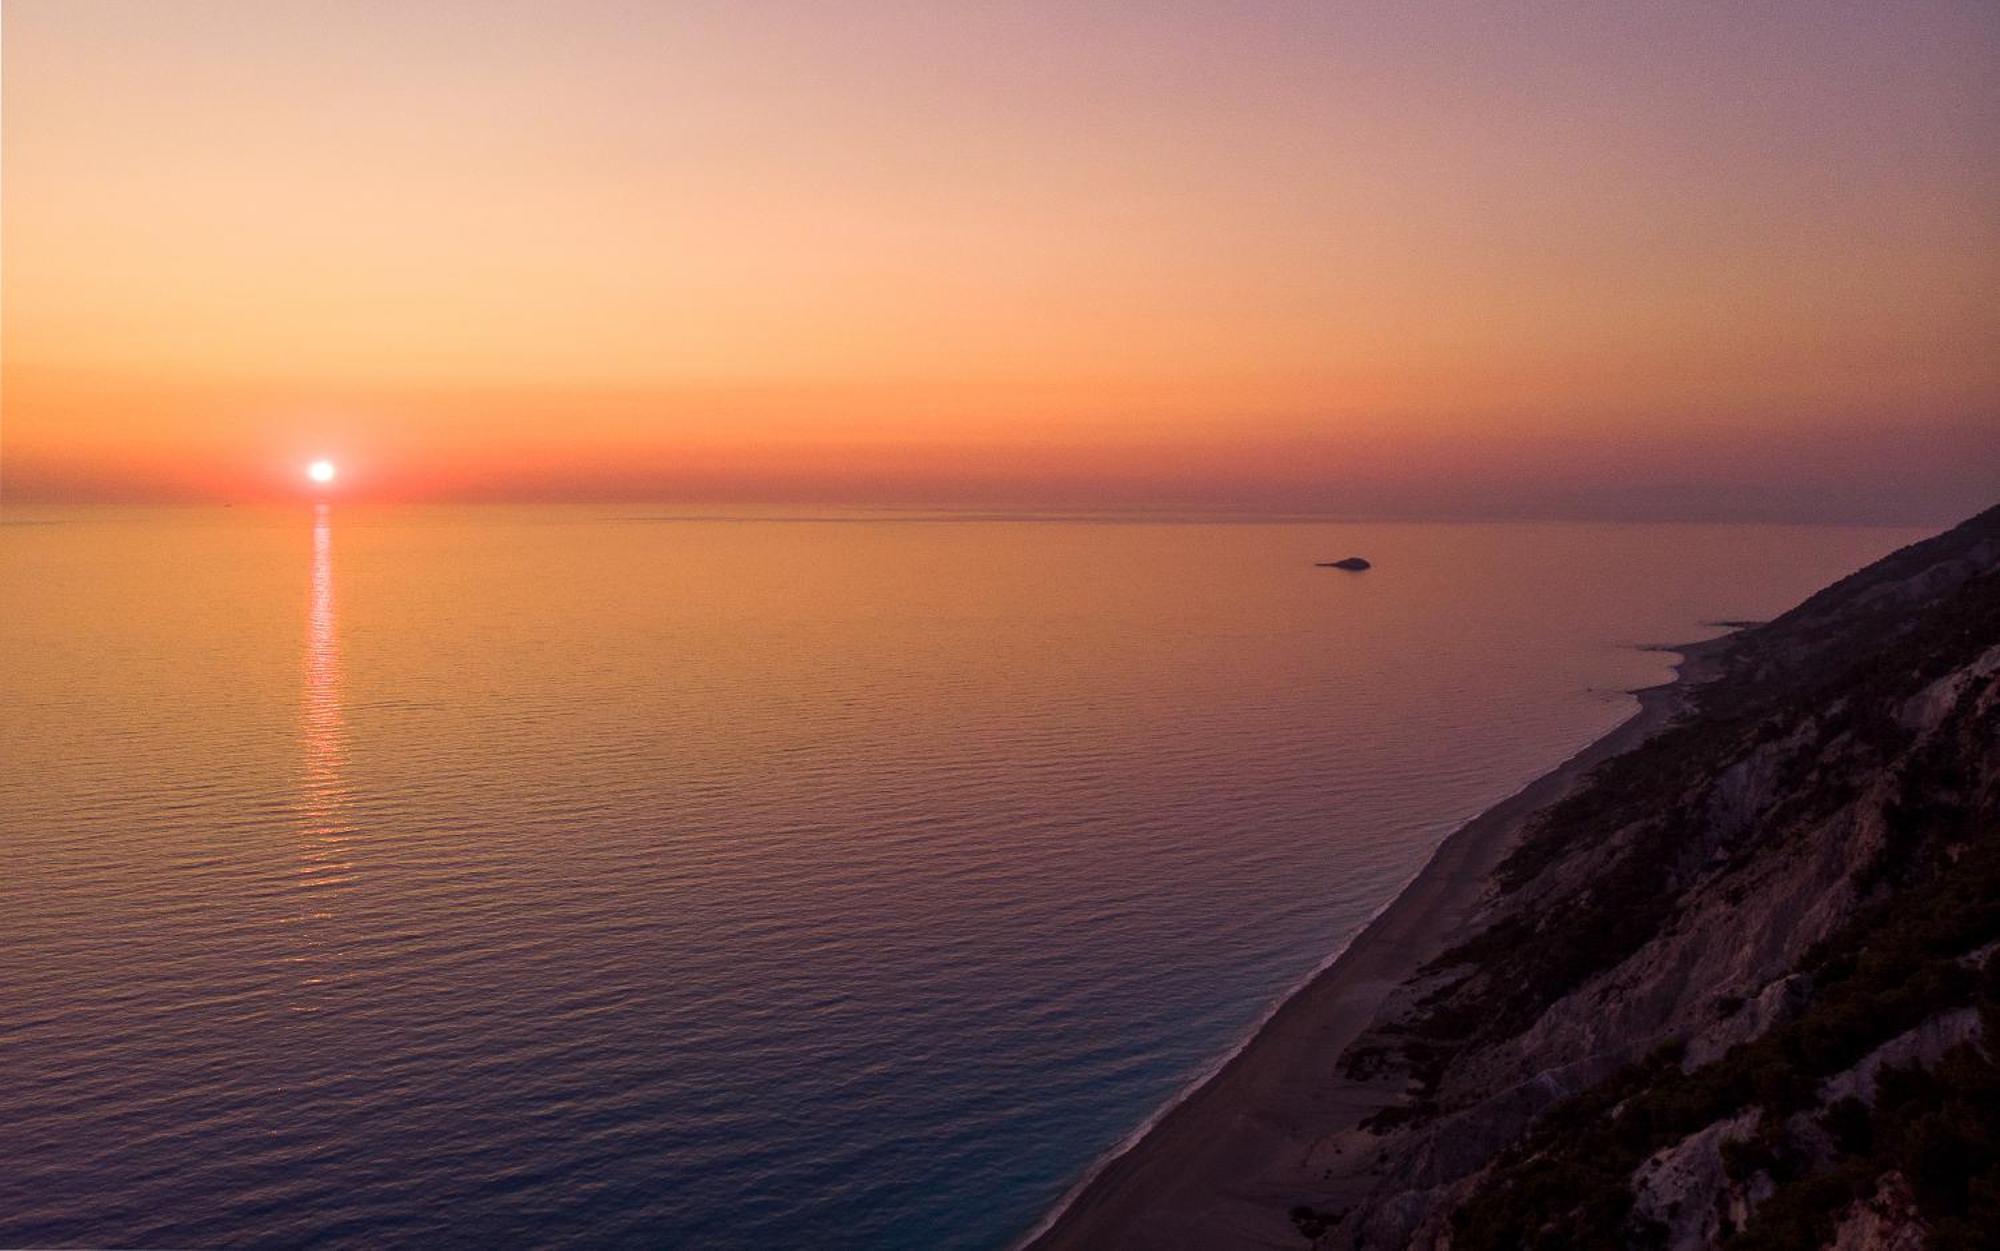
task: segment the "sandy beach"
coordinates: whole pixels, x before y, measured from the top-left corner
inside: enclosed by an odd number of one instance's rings
[[[1376,1018],[1390,992],[1457,939],[1492,873],[1532,816],[1564,796],[1598,764],[1637,745],[1676,717],[1687,689],[1711,676],[1719,639],[1664,649],[1680,654],[1674,681],[1633,692],[1640,707],[1613,731],[1447,836],[1424,868],[1337,958],[1284,1002],[1239,1050],[1124,1149],[1098,1166],[1021,1245],[1034,1251],[1299,1246],[1287,1213],[1298,1196],[1308,1159],[1324,1160],[1328,1140],[1362,1132],[1358,1123],[1389,1101],[1392,1094],[1339,1074],[1338,1057]]]

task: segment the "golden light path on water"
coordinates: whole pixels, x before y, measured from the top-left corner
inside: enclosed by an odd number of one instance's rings
[[[324,952],[312,947],[311,925],[331,918],[329,893],[357,879],[341,820],[345,794],[338,637],[336,627],[331,505],[316,503],[312,531],[308,615],[303,660],[300,738],[304,760],[300,795],[299,916],[307,947],[293,958],[301,965],[301,995],[295,1011],[315,1011],[310,989],[325,982]]]

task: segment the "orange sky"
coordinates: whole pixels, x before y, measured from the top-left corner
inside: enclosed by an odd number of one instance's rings
[[[364,497],[757,499],[1470,514],[1953,516],[2000,495],[2000,89],[2000,17],[1980,5],[1629,6],[1071,5],[217,2],[9,0],[4,33],[4,498],[260,498],[293,491],[314,454],[343,462],[343,490]]]

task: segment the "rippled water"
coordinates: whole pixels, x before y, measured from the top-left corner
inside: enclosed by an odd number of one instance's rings
[[[8,512],[0,543],[0,1244],[482,1246],[571,1240],[623,1246],[998,1248],[1024,1231],[1077,1174],[1219,1053],[1392,893],[1450,828],[1622,719],[1627,688],[1664,679],[1668,658],[1635,645],[1689,639],[1708,619],[1765,615],[1914,535],[1883,530],[1559,525],[1142,524],[1028,519],[674,519],[603,508],[390,510]],[[1310,566],[1358,551],[1378,564],[1360,576]]]

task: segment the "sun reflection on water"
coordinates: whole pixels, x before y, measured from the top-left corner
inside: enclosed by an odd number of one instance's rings
[[[303,694],[300,729],[303,754],[299,863],[295,876],[301,892],[299,922],[320,922],[331,918],[330,893],[354,881],[356,875],[342,818],[346,800],[338,635],[336,625],[331,512],[329,504],[316,505],[312,535],[309,601],[303,663]],[[324,983],[323,952],[310,949],[292,958],[303,966],[302,989]],[[301,1002],[296,1010],[311,1011],[315,1005]]]

